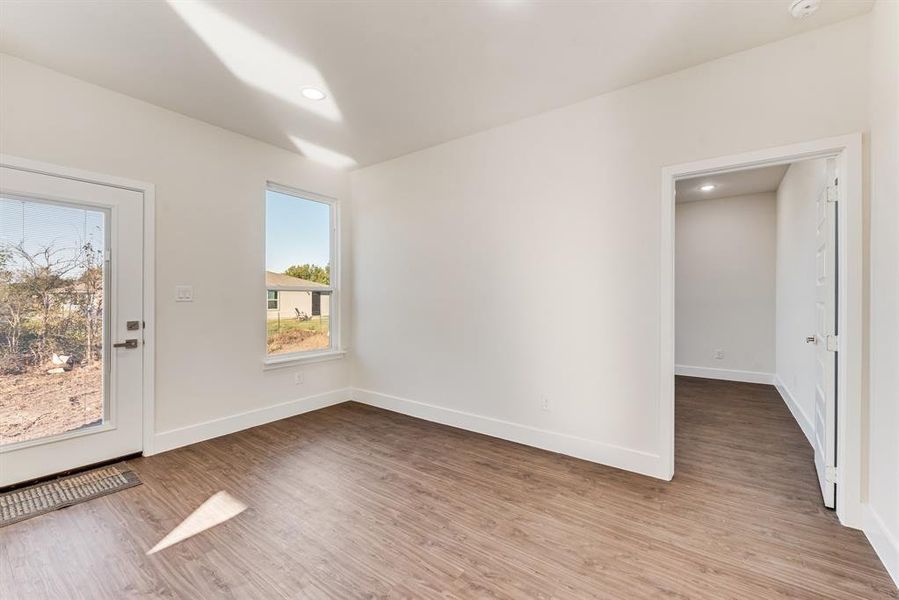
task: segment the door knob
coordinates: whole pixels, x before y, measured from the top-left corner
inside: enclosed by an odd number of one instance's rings
[[[123,342],[115,343],[113,345],[114,348],[120,348],[133,349],[138,347],[138,339],[127,339]]]
[[[809,344],[815,344],[817,339],[816,336],[812,335],[814,336],[809,336],[805,338],[805,342]]]

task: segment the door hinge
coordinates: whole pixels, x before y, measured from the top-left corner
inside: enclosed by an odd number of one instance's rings
[[[825,480],[829,483],[837,483],[837,479],[838,475],[837,468],[833,466],[825,466]]]
[[[826,192],[826,199],[828,203],[837,203],[839,194],[838,195],[838,190],[836,185],[828,186]]]
[[[839,339],[837,335],[826,335],[826,350],[832,352],[837,352],[839,348]]]

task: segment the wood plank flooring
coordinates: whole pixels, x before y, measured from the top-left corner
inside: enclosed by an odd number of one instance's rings
[[[156,456],[128,461],[145,482],[141,486],[0,529],[0,599],[193,598],[661,598],[897,598],[896,590],[862,533],[842,527],[820,503],[810,447],[777,394],[770,386],[681,378],[677,384],[677,460],[675,480],[669,483],[352,403],[336,406]],[[210,496],[223,489],[250,507],[236,518],[149,557],[144,553]]]

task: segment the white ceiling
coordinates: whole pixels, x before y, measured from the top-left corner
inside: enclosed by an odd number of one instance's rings
[[[790,164],[772,166],[711,175],[676,181],[676,202],[679,203],[761,193],[776,192]],[[698,188],[707,184],[711,184],[716,187],[708,192],[703,192]]]
[[[531,2],[520,0],[485,2],[241,2],[91,1],[48,2],[5,0],[0,8],[0,50],[196,118],[332,163],[367,165],[384,160],[831,23],[870,11],[873,0],[823,0],[820,12],[799,22],[787,14],[789,0],[648,2],[632,1],[576,2]],[[330,99],[318,104],[297,98],[298,89],[311,84],[326,88]]]

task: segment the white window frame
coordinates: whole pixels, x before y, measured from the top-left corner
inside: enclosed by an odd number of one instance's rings
[[[272,290],[267,288],[266,291],[267,295],[266,299],[267,311],[272,311],[270,310],[279,311],[280,309],[280,297],[279,290]],[[274,298],[269,298],[268,295],[269,292],[274,292],[275,296]],[[268,304],[274,300],[276,306],[272,307]]]
[[[330,215],[330,242],[329,247],[330,269],[330,283],[327,290],[305,286],[280,286],[277,291],[315,291],[330,293],[329,316],[329,347],[321,350],[311,350],[271,355],[267,353],[266,345],[267,329],[267,313],[263,334],[263,363],[265,369],[287,367],[300,364],[341,358],[347,353],[342,349],[340,331],[340,276],[339,203],[337,199],[268,181],[266,185],[265,192],[271,191],[295,197],[299,200],[318,202],[328,206]],[[267,252],[267,230],[264,237],[265,249]],[[266,298],[269,290],[266,286]],[[265,193],[263,199],[265,203]]]

